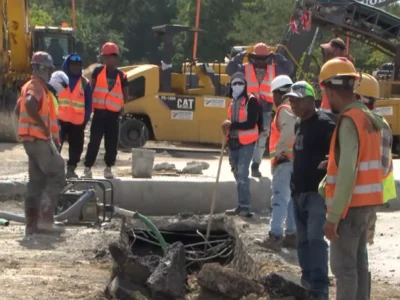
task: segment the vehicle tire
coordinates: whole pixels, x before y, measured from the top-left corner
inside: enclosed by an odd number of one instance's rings
[[[149,130],[146,125],[146,124],[141,121],[137,119],[128,119],[124,121],[120,124],[119,142],[120,146],[127,149],[136,148],[140,148],[144,146],[149,139]]]

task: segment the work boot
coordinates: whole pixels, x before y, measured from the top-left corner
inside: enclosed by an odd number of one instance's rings
[[[258,178],[262,177],[262,175],[260,171],[259,170],[259,164],[255,163],[253,163],[251,167],[251,176],[254,177]]]
[[[297,249],[297,239],[296,234],[286,234],[282,242],[282,246],[285,248]]]
[[[69,179],[78,179],[79,177],[75,172],[76,167],[74,166],[69,166],[71,165],[67,166],[66,178]]]
[[[25,211],[25,224],[26,222],[25,235],[27,236],[32,235],[39,232],[38,227],[39,212],[38,209],[34,208],[26,208]]]
[[[114,173],[113,175],[112,168],[110,167],[106,167],[104,170],[104,178],[109,179],[113,179],[114,177]]]
[[[238,206],[238,207],[234,209],[230,209],[225,211],[225,214],[229,216],[239,216],[243,217],[250,218],[254,216],[254,213],[251,212],[249,208],[246,208]]]
[[[84,173],[83,178],[90,178],[88,179],[92,178],[92,172],[90,167],[85,167],[84,169]]]
[[[255,240],[255,243],[260,246],[266,248],[268,248],[275,251],[281,251],[282,249],[282,237],[274,235],[270,231],[266,239],[262,240]]]
[[[39,231],[43,233],[50,233],[48,234],[55,233],[61,233],[65,232],[65,228],[62,226],[56,225],[54,222],[54,212],[55,208],[54,205],[50,205],[47,209],[42,211],[39,219],[38,226]],[[56,223],[59,224],[61,223]]]

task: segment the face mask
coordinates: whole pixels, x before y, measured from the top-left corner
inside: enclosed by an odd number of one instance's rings
[[[231,87],[232,89],[232,95],[234,99],[236,99],[243,94],[245,86],[243,85],[235,85]]]

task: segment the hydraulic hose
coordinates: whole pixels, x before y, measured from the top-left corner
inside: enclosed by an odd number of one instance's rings
[[[120,215],[136,218],[143,222],[148,229],[155,235],[161,246],[161,247],[165,253],[165,251],[168,245],[160,232],[157,228],[149,219],[137,212],[134,212],[120,208],[115,206],[114,208],[114,212],[117,216]]]
[[[8,226],[9,225],[9,221],[5,219],[0,219],[0,226]]]
[[[86,191],[78,200],[65,211],[55,216],[54,217],[55,220],[60,222],[66,220],[71,217],[79,215],[83,206],[95,195],[95,191],[93,189],[89,189],[91,190]],[[1,211],[0,212],[0,219],[5,219],[21,223],[25,223],[25,215],[17,214]]]

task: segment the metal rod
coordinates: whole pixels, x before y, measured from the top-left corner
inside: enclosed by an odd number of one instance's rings
[[[196,31],[194,33],[194,37],[193,54],[193,59],[196,59],[197,57],[197,53],[198,37],[198,33],[200,18],[201,0],[197,0],[196,16],[195,27]]]
[[[218,170],[217,173],[216,182],[214,186],[210,211],[208,222],[207,230],[206,235],[206,243],[208,240],[210,235],[212,220],[214,212],[216,200],[217,187],[218,187],[219,180],[224,151],[225,143],[226,138],[224,134],[223,135],[221,149],[219,160]]]
[[[75,4],[75,0],[71,0],[72,16],[72,26],[75,31],[76,29],[76,13]]]

